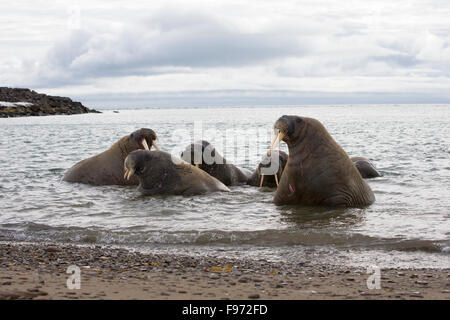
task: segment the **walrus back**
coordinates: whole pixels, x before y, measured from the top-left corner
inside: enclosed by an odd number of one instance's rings
[[[86,184],[99,185],[99,181],[96,180],[92,174],[97,168],[92,169],[92,164],[96,162],[98,155],[91,157],[80,161],[73,166],[67,170],[63,176],[62,181],[74,183],[82,183]]]
[[[226,192],[230,191],[226,185],[218,179],[199,168],[187,163],[183,163],[177,166],[182,181],[187,187],[184,192],[185,195],[189,195],[205,193],[215,191],[219,191]]]
[[[125,181],[123,177],[123,162],[119,154],[116,153],[117,149],[111,148],[99,154],[83,160],[77,163],[69,169],[66,172],[63,176],[62,181],[74,183],[80,183],[100,186],[103,185],[137,185],[139,180],[135,177],[132,177],[129,181]]]

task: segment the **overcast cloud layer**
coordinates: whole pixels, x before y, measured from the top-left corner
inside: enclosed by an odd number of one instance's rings
[[[0,19],[0,86],[29,87],[46,93],[71,96],[93,107],[189,105],[259,105],[328,103],[450,103],[450,1],[405,1],[378,0],[374,1],[222,1],[151,1],[109,1],[101,2],[90,0],[73,3],[49,1],[15,1],[2,8]]]

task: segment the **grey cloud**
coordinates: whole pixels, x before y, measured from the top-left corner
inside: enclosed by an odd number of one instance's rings
[[[429,79],[429,85],[440,89],[440,81],[431,77],[450,77],[450,26],[447,20],[449,7],[442,2],[435,6],[416,3],[408,7],[385,1],[376,7],[361,2],[357,7],[311,2],[285,7],[267,2],[260,11],[259,4],[253,9],[249,3],[239,6],[231,4],[221,7],[200,3],[194,4],[187,9],[174,5],[160,11],[145,11],[143,4],[124,6],[119,3],[88,5],[89,1],[85,1],[82,30],[74,30],[64,38],[54,43],[44,58],[37,58],[53,39],[60,36],[66,20],[54,20],[57,15],[65,19],[67,15],[65,5],[60,4],[49,7],[50,14],[45,13],[48,6],[41,6],[37,15],[26,11],[23,19],[19,19],[4,35],[0,68],[0,81],[12,85],[47,89],[67,87],[75,92],[101,92],[131,90],[124,76],[144,76],[179,73],[162,80],[161,86],[155,78],[144,79],[135,91],[146,91],[145,82],[157,84],[160,89],[173,89],[171,79],[183,88],[187,73],[192,73],[192,87],[201,90],[208,77],[212,79],[210,88],[283,88],[292,88],[305,77],[324,78],[324,90],[328,86],[326,78],[336,76],[350,79],[355,76],[381,77],[385,78],[417,76]],[[6,13],[23,12],[14,2],[12,10],[5,7]],[[234,82],[228,81],[228,72],[233,75]],[[23,37],[23,46],[14,43]],[[243,66],[258,66],[259,68],[239,68]],[[28,40],[41,42],[31,44]],[[349,86],[348,91],[356,90]],[[242,7],[250,9],[243,12]],[[243,80],[239,82],[241,73]]]
[[[254,65],[266,60],[271,59],[303,55],[306,49],[305,43],[301,43],[297,37],[285,35],[244,33],[227,27],[218,21],[204,15],[189,13],[180,14],[161,12],[144,20],[131,25],[119,33],[103,33],[97,34],[84,31],[75,31],[63,41],[56,43],[45,58],[39,71],[40,82],[45,78],[50,84],[59,85],[69,82],[82,82],[89,78],[159,74],[162,67],[203,68]]]

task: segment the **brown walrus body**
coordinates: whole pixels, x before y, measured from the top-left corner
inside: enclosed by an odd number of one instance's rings
[[[263,186],[273,188],[277,187],[278,184],[275,178],[275,173],[279,182],[288,159],[288,155],[284,152],[280,150],[274,150],[269,157],[267,154],[260,163],[247,182],[248,185],[255,186]],[[273,167],[275,167],[273,171],[269,170]],[[265,168],[268,172],[265,173]],[[263,174],[264,178],[261,178]]]
[[[315,119],[295,116],[284,116],[276,121],[274,127],[279,133],[271,148],[275,145],[277,141],[283,140],[287,143],[289,150],[289,157],[274,198],[274,204],[279,205],[289,204],[312,205],[319,205],[337,207],[353,207],[370,205],[375,201],[375,197],[369,186],[362,178],[360,174],[344,150],[334,140],[320,122]]]
[[[186,147],[181,156],[182,159],[191,164],[196,166],[222,182],[224,184],[228,186],[246,183],[251,175],[249,170],[227,163],[227,160],[207,141],[201,140]]]
[[[149,148],[153,145],[157,148],[156,143],[157,137],[154,131],[150,129],[142,128],[122,138],[107,150],[97,155],[81,161],[66,171],[62,179],[63,181],[89,184],[96,185],[138,185],[138,179],[135,177],[128,181],[123,178],[124,173],[123,164],[125,159],[129,153],[135,150]]]
[[[177,158],[166,152],[158,151],[136,150],[128,155],[124,162],[125,170],[125,178],[128,179],[136,174],[139,180],[139,191],[145,195],[194,195],[217,191],[229,191],[229,189],[222,183],[202,170],[190,164],[179,158]]]
[[[366,158],[362,157],[350,157],[351,160],[358,170],[363,178],[365,179],[378,177],[382,176],[380,172],[374,166],[371,161]]]

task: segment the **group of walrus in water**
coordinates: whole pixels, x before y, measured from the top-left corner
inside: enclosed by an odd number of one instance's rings
[[[273,202],[277,205],[315,205],[337,207],[355,207],[371,205],[376,199],[369,186],[363,179],[376,177],[381,175],[367,158],[359,157],[350,158],[331,136],[325,128],[318,120],[310,118],[284,115],[275,122],[273,128],[277,133],[266,155],[254,172],[231,164],[207,141],[199,141],[191,144],[177,157],[161,150],[157,144],[157,135],[153,130],[142,128],[122,138],[107,150],[95,156],[77,163],[64,174],[63,181],[100,185],[138,185],[139,191],[146,195],[193,195],[217,191],[229,191],[227,186],[246,184],[254,186],[276,188]],[[281,140],[288,145],[289,154],[277,149]],[[274,167],[273,171],[267,170]]]

